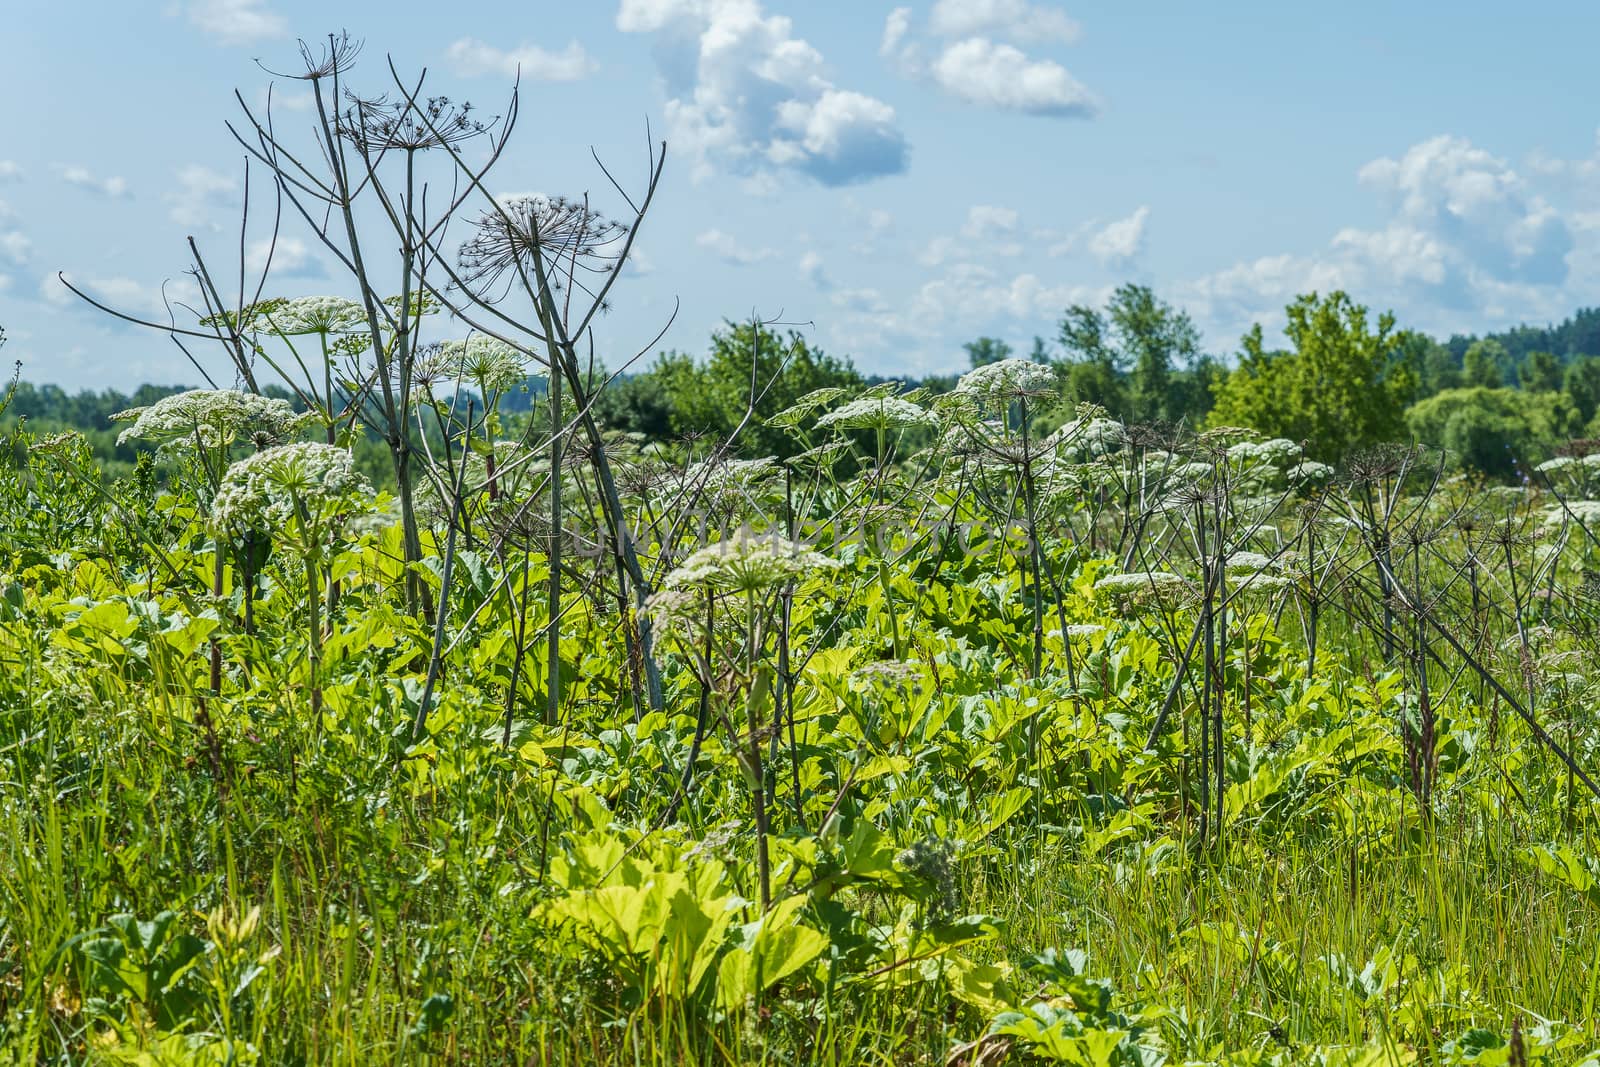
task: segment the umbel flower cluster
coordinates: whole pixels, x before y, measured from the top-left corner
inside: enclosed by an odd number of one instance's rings
[[[417,370],[417,381],[432,384],[466,381],[475,385],[486,393],[502,393],[523,383],[529,375],[521,353],[505,342],[483,335],[474,335],[466,339],[442,342],[427,353]]]
[[[250,440],[260,448],[287,440],[303,422],[306,416],[295,413],[287,401],[234,390],[191,390],[166,397],[149,406],[125,410],[111,416],[113,420],[133,423],[118,436],[119,445],[135,440],[156,442],[164,447],[195,446],[206,449],[223,447],[241,440]]]
[[[662,591],[699,589],[723,592],[760,592],[840,567],[841,563],[799,543],[775,534],[759,534],[742,527],[730,538],[702,548],[689,556],[662,581]]]
[[[1049,366],[1020,358],[1008,358],[978,367],[962,376],[955,391],[985,404],[1006,404],[1014,400],[1054,394],[1057,387],[1056,372]]]
[[[268,449],[233,464],[224,476],[213,506],[212,521],[219,530],[239,533],[250,531],[299,541],[308,554],[319,550],[325,538],[335,532],[344,515],[360,507],[372,491],[365,479],[354,470],[351,454],[343,448],[317,443],[296,443]]]
[[[870,395],[858,398],[822,415],[815,424],[818,429],[833,427],[841,429],[897,429],[919,426],[937,428],[939,421],[934,413],[912,402],[899,397]]]
[[[284,336],[345,333],[367,328],[368,321],[365,309],[353,300],[332,296],[309,296],[288,300],[279,307],[262,315],[261,320],[271,332]]]
[[[768,591],[839,569],[842,563],[777,534],[759,534],[743,527],[731,537],[694,552],[664,578],[659,589],[649,599],[645,608],[663,636],[672,635],[687,639],[701,635],[708,598],[717,594],[744,594],[751,600]],[[744,598],[734,599],[735,611]],[[745,619],[746,624],[755,625],[755,619]]]

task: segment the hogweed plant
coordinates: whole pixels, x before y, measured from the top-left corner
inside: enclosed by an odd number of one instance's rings
[[[307,648],[307,688],[311,715],[320,729],[322,706],[322,609],[326,565],[343,540],[347,521],[371,505],[372,489],[354,469],[350,452],[340,447],[314,443],[298,443],[269,448],[231,465],[223,476],[210,519],[220,538],[265,537],[288,552],[300,566],[304,577]]]

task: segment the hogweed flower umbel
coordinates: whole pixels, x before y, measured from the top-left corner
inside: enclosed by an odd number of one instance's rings
[[[336,534],[343,517],[363,506],[372,489],[355,469],[349,450],[319,443],[299,443],[270,448],[233,464],[225,474],[214,504],[212,521],[219,530],[231,532],[251,531],[294,541],[307,557],[319,555],[329,537]]]
[[[112,420],[133,422],[117,437],[119,445],[135,440],[151,441],[166,447],[186,445],[209,449],[224,447],[240,440],[252,440],[259,446],[282,443],[303,423],[306,416],[296,413],[287,401],[234,390],[191,390],[166,397],[147,407],[129,409],[112,415]]]

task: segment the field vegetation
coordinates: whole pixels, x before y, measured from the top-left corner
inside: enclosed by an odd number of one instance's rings
[[[1600,862],[1596,850],[1600,589],[1600,459],[1585,440],[1584,360],[1524,357],[1522,388],[1507,388],[1500,339],[1440,346],[1336,293],[1296,300],[1282,353],[1252,332],[1233,367],[1209,364],[1186,317],[1138,286],[1063,318],[1064,361],[974,341],[972,370],[949,382],[875,382],[760,320],[728,326],[706,362],[670,354],[629,379],[605,373],[594,330],[653,205],[665,147],[652,148],[616,219],[581,198],[493,198],[489,171],[515,127],[516,98],[493,123],[396,75],[385,96],[349,93],[357,44],[338,35],[303,56],[320,123],[312,144],[293,144],[248,110],[235,129],[278,203],[270,230],[300,224],[346,266],[345,297],[273,297],[264,277],[223,281],[194,246],[205,306],[169,332],[208,377],[207,389],[158,390],[49,422],[24,407],[71,399],[15,385],[0,462],[0,1064],[455,1064],[1316,1065],[1600,1063]],[[1502,422],[1528,436],[1496,452]]]

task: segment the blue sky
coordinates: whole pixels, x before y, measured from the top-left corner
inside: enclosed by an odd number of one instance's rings
[[[662,346],[697,352],[724,318],[781,318],[868,372],[911,375],[959,368],[962,342],[987,333],[1025,349],[1073,302],[1099,302],[1122,280],[1145,282],[1196,317],[1211,351],[1228,354],[1253,320],[1274,328],[1295,293],[1341,287],[1408,324],[1442,334],[1557,319],[1600,298],[1600,92],[1592,56],[1600,5],[1567,1],[1511,9],[1502,4],[1058,3],[1024,0],[916,0],[910,4],[723,0],[476,1],[457,5],[282,0],[31,3],[7,15],[7,63],[0,67],[0,317],[28,379],[79,388],[197,380],[168,339],[119,324],[63,295],[55,271],[134,313],[159,309],[162,289],[184,297],[190,234],[216,259],[236,258],[244,156],[223,125],[238,114],[233,89],[257,105],[271,79],[259,66],[293,69],[296,41],[344,27],[367,44],[353,78],[358,87],[386,88],[386,52],[406,71],[429,67],[431,88],[497,115],[520,63],[524,118],[494,177],[497,192],[586,193],[603,209],[623,206],[589,157],[590,145],[626,180],[643,172],[646,123],[670,144],[667,176],[599,340],[608,363],[622,363],[680,309]],[[270,293],[344,292],[337,269],[289,219]],[[300,83],[278,83],[276,119],[288,131],[308,125]]]

